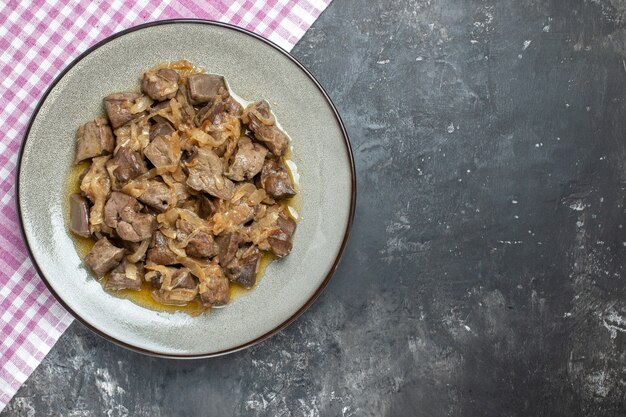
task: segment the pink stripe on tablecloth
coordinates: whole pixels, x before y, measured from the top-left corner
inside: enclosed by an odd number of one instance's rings
[[[71,316],[57,303],[34,271],[20,234],[16,210],[15,181],[18,150],[29,118],[46,88],[67,64],[90,46],[113,33],[138,24],[153,20],[184,17],[216,20],[235,24],[262,35],[287,50],[291,49],[331,0],[237,0],[228,2],[220,0],[126,0],[93,2],[81,0],[39,0],[29,1],[6,0],[0,7],[0,125],[2,129],[0,136],[0,257],[0,411],[4,408],[21,385],[45,356],[72,320]]]
[[[215,1],[209,3],[203,2],[196,2],[192,0],[182,0],[169,4],[166,10],[178,17],[196,17],[204,13],[206,18],[231,23],[260,34],[289,52],[304,33],[332,0],[305,1],[299,0],[272,0],[268,1],[254,0],[239,0],[231,2]]]

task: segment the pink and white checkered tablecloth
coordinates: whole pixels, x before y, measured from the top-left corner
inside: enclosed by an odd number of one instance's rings
[[[0,187],[2,191],[0,202],[0,411],[4,408],[21,385],[38,365],[71,322],[72,318],[55,300],[34,271],[20,234],[16,209],[15,183],[17,155],[28,120],[46,88],[67,64],[90,46],[113,33],[144,22],[171,18],[190,17],[217,20],[237,25],[260,34],[289,51],[332,0],[164,0],[116,0],[95,2],[80,0],[0,0],[0,127]]]

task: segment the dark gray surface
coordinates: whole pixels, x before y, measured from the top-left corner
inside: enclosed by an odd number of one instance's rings
[[[358,208],[352,238],[340,269],[320,299],[294,325],[261,345],[226,357],[182,362],[144,357],[116,347],[75,323],[18,393],[1,416],[194,416],[198,415],[339,416],[622,416],[626,414],[626,297],[623,266],[626,259],[625,199],[626,195],[626,26],[626,1],[379,1],[335,0],[293,52],[324,84],[343,116],[353,143],[359,182]]]

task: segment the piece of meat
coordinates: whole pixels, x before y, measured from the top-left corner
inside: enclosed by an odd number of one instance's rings
[[[230,297],[229,282],[220,266],[215,264],[211,264],[203,269],[204,274],[204,278],[199,278],[198,292],[199,292],[201,303],[205,306],[221,306],[227,304]]]
[[[198,214],[200,218],[206,219],[210,218],[216,212],[217,208],[215,203],[209,197],[204,194],[198,196],[199,203]]]
[[[287,135],[275,125],[275,119],[270,110],[269,105],[264,99],[248,106],[244,112],[243,116],[243,120],[254,134],[255,139],[263,144],[276,156],[283,156],[289,145],[289,139]]]
[[[189,126],[192,126],[196,113],[194,108],[191,103],[191,101],[187,87],[184,85],[179,86],[179,91],[176,96],[176,101],[180,104],[181,112],[183,123]]]
[[[179,288],[194,289],[197,287],[197,283],[193,276],[188,268],[181,268],[172,275],[172,279],[171,284],[172,289]]]
[[[161,181],[153,180],[146,180],[147,185],[144,189],[144,191],[138,198],[139,201],[160,212],[167,210],[172,202],[174,197],[170,188]]]
[[[179,74],[175,71],[171,69],[160,69],[156,71],[149,71],[144,73],[141,86],[142,91],[151,98],[158,101],[174,98],[178,90],[178,86]]]
[[[173,289],[180,288],[193,289],[197,287],[197,283],[189,269],[185,267],[180,268],[174,267],[155,267],[149,264],[146,268],[151,269],[145,276],[145,280],[152,283],[154,287],[165,291],[169,291]]]
[[[181,207],[192,196],[191,193],[196,194],[200,194],[189,189],[186,184],[187,177],[180,165],[178,165],[176,171],[167,173],[162,173],[161,177],[171,190],[175,198],[176,202],[175,207]],[[195,199],[192,199],[195,203]],[[197,209],[192,211],[197,211]]]
[[[141,204],[134,198],[124,193],[113,191],[104,208],[105,224],[111,228],[115,228],[120,238],[132,242],[138,242],[150,238],[156,228],[156,217],[151,214],[145,214],[139,212],[142,208]]]
[[[155,167],[170,166],[178,164],[181,154],[180,142],[177,135],[158,135],[143,150],[145,156]]]
[[[212,216],[213,224],[212,230],[214,234],[218,235],[224,232],[233,232],[239,230],[241,226],[254,218],[256,208],[247,204],[246,202],[240,202],[236,204],[221,204],[220,209]]]
[[[270,197],[276,200],[292,197],[296,194],[289,174],[286,167],[281,160],[276,160],[268,159],[263,166],[260,179],[261,185]]]
[[[163,234],[159,231],[156,231],[153,238],[147,253],[147,262],[163,265],[170,265],[178,263],[176,255],[169,248],[167,244],[167,240]]]
[[[226,273],[231,282],[235,282],[246,288],[252,288],[256,282],[257,274],[261,257],[261,254],[257,247],[248,245],[240,248],[235,257],[228,265],[226,269]]]
[[[178,98],[181,97],[180,90],[173,99],[157,103],[150,108],[151,119],[158,123],[166,122],[171,124],[176,130],[192,126],[185,110],[181,107],[181,103],[178,102]]]
[[[203,128],[209,136],[213,137],[217,143],[221,143],[221,145],[214,149],[215,153],[225,161],[229,161],[236,149],[239,140],[241,136],[242,128],[241,121],[239,117],[229,115],[224,113],[224,117],[213,123],[204,123]]]
[[[109,95],[104,98],[104,106],[109,120],[113,129],[115,129],[146,113],[140,112],[133,114],[131,111],[131,107],[135,104],[136,100],[140,98],[142,95],[134,92],[123,92],[121,93],[116,93]]]
[[[292,248],[292,237],[296,227],[296,223],[287,213],[284,208],[278,205],[272,205],[265,208],[265,215],[254,222],[242,232],[246,240],[258,246],[260,250],[270,251],[279,257],[287,256]]]
[[[75,150],[75,156],[74,163],[77,164],[82,161],[87,159],[112,153],[115,146],[115,141],[113,137],[113,133],[106,118],[98,118],[80,126],[76,133],[75,138],[76,143]]]
[[[88,200],[80,194],[74,193],[70,195],[70,228],[73,233],[85,237],[90,237],[91,233],[89,225],[89,207]]]
[[[111,191],[111,180],[105,166],[110,157],[108,156],[104,156],[94,158],[89,169],[82,179],[80,189],[91,201],[93,205],[90,210],[89,218],[90,226],[90,231],[93,233],[101,231],[104,222],[104,207],[107,199]]]
[[[173,188],[176,195],[177,201],[177,206],[180,206],[186,202],[191,196],[191,195],[187,186],[185,182],[174,182],[173,184]]]
[[[209,229],[201,229],[184,219],[179,219],[177,222],[177,240],[182,241],[187,240],[190,235],[194,234],[188,241],[185,251],[188,256],[199,258],[206,258],[216,256],[218,249],[211,234]]]
[[[145,281],[151,283],[154,288],[159,289],[161,288],[163,277],[161,270],[147,270],[149,271],[145,272],[144,277]],[[174,269],[172,268],[165,268],[168,269]],[[153,265],[149,265],[148,267],[152,266]]]
[[[270,245],[270,249],[277,257],[283,257],[289,254],[292,248],[292,239],[296,226],[296,222],[283,210],[281,210],[276,221],[277,226],[279,227],[279,231],[273,234],[268,238],[268,242]]]
[[[125,240],[137,242],[147,239],[152,233],[156,227],[155,216],[151,214],[135,214],[128,217],[128,221],[122,221],[118,223],[117,232],[120,237]]]
[[[234,117],[239,118],[243,112],[243,108],[240,103],[235,100],[225,88],[220,88],[218,94],[210,98],[206,105],[198,111],[194,120],[197,126],[201,126],[206,129],[211,125],[218,126],[224,123],[229,118]]]
[[[224,111],[224,106],[222,101],[218,97],[214,97],[209,100],[208,104],[200,109],[196,114],[194,121],[197,127],[203,126],[206,122],[209,124],[213,124],[213,120],[215,120],[219,114]]]
[[[145,213],[139,213],[144,207],[133,197],[121,192],[113,191],[105,206],[104,213],[104,221],[106,225],[112,228],[117,228],[120,222],[127,222],[131,221],[133,215],[141,215]],[[132,242],[135,240],[125,239]]]
[[[158,124],[163,123],[170,123],[169,119],[162,115],[163,112],[171,114],[171,106],[170,101],[165,101],[163,102],[157,102],[153,104],[149,110],[150,114],[154,115],[152,118],[153,121]]]
[[[132,253],[134,253],[140,246],[142,242],[132,242],[120,239],[114,239],[112,243],[116,244],[115,245],[123,247],[127,252],[127,254]]]
[[[215,243],[213,238],[211,234],[204,232],[200,232],[190,240],[186,248],[187,255],[194,257],[202,258],[206,258],[215,256],[217,252]]]
[[[186,162],[186,166],[189,172],[189,174],[186,182],[189,187],[197,191],[203,191],[222,199],[229,200],[233,197],[234,186],[233,182],[223,176],[223,165],[221,159],[212,150],[205,148],[199,148],[191,161]]]
[[[118,149],[123,147],[128,148],[134,151],[140,152],[150,143],[150,125],[147,119],[141,119],[125,125],[114,130],[114,135],[116,139],[115,153],[117,153]]]
[[[115,154],[107,163],[107,170],[112,176],[116,183],[113,188],[118,190],[131,180],[147,172],[147,168],[143,159],[139,153],[127,147],[120,147]]]
[[[170,188],[161,181],[152,179],[142,179],[129,182],[121,191],[137,199],[148,206],[159,212],[166,211],[170,206],[174,200],[175,196]]]
[[[117,228],[119,222],[122,221],[121,217],[122,213],[139,213],[143,206],[134,198],[126,194],[120,192],[114,191],[111,195],[106,204],[104,210],[104,221],[106,225],[112,228]]]
[[[127,260],[132,263],[143,262],[145,259],[147,251],[150,245],[152,239],[147,239],[141,242],[131,242],[119,239],[119,244],[126,249],[128,254],[126,257]]]
[[[188,77],[187,83],[191,104],[196,105],[202,104],[208,102],[213,96],[217,95],[220,89],[226,87],[224,78],[221,76],[213,74],[195,74]]]
[[[187,304],[195,298],[198,293],[198,284],[191,274],[189,268],[176,268],[159,266],[155,267],[148,265],[146,269],[154,269],[145,274],[145,280],[151,282],[156,289],[151,292],[151,296],[157,301],[163,304],[183,306]]]
[[[176,131],[168,121],[160,121],[150,127],[150,134],[149,138],[151,142],[152,141],[159,136],[169,136]]]
[[[252,178],[262,170],[265,158],[268,152],[268,150],[263,146],[257,143],[253,143],[248,137],[244,137],[239,140],[236,154],[233,161],[226,174],[229,178],[235,181],[241,181]]]
[[[218,251],[219,261],[220,265],[226,266],[234,259],[240,244],[242,241],[242,236],[236,232],[226,233],[217,237],[215,241],[218,247]]]
[[[85,263],[93,272],[98,278],[102,278],[107,273],[119,264],[123,257],[125,252],[124,249],[116,247],[105,237],[96,242],[95,244],[85,257]]]
[[[244,109],[242,105],[229,94],[226,89],[220,91],[224,105],[224,109],[228,114],[233,115],[239,117],[243,114]]]
[[[256,102],[249,104],[244,111],[243,117],[244,119],[244,123],[249,123],[249,115],[254,114],[259,122],[265,125],[270,126],[275,125],[276,121],[274,116],[267,101],[262,99]]]
[[[223,159],[227,165],[230,161],[237,147],[238,142],[242,135],[243,129],[241,121],[242,107],[237,101],[233,99],[225,89],[220,89],[220,96],[215,96],[207,107],[209,109],[200,119],[199,125],[206,134],[213,139],[215,153]]]
[[[140,290],[144,276],[144,269],[142,263],[132,263],[125,259],[116,267],[112,270],[104,286],[106,290],[121,290],[125,289]]]
[[[263,144],[276,156],[282,156],[288,148],[289,142],[289,137],[276,126],[267,126],[260,123],[254,115],[250,115],[250,122],[248,126],[254,133],[255,138]]]

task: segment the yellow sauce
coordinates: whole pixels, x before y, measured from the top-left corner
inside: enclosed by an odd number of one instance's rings
[[[141,290],[120,290],[114,291],[104,290],[117,297],[127,299],[140,306],[149,309],[157,311],[174,312],[180,311],[195,316],[203,313],[210,309],[204,306],[196,299],[184,306],[175,306],[162,304],[154,300],[150,294],[153,288],[151,283],[143,282]],[[71,168],[66,187],[67,202],[71,193],[80,193],[80,176],[85,169],[89,167],[89,163],[85,162]],[[95,240],[87,238],[71,233],[79,257],[83,259],[95,244]],[[264,252],[259,263],[259,267],[255,287],[260,281],[266,268],[276,258],[271,252]],[[252,291],[254,287],[247,289],[237,284],[230,283],[230,299],[231,301]],[[65,215],[68,228],[70,223],[69,205],[68,203]],[[293,206],[292,202],[293,198],[282,203],[285,207],[289,205]],[[104,286],[107,276],[98,281]]]
[[[74,193],[80,193],[80,177],[84,170],[90,166],[89,162],[83,162],[70,168],[70,172],[66,186],[66,202],[69,202],[69,196]],[[95,242],[93,239],[80,236],[70,232],[71,236],[73,237],[76,248],[80,258],[83,259],[90,250],[94,246]],[[70,208],[69,203],[66,205],[65,222],[69,230],[70,218]]]

